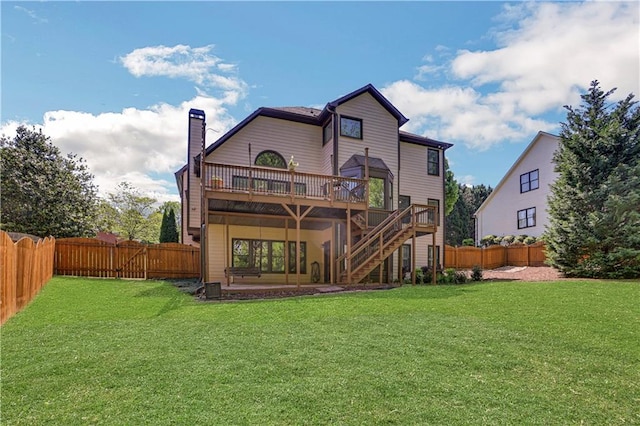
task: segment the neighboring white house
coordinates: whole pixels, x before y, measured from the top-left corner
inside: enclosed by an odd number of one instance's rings
[[[509,235],[525,235],[537,237],[542,235],[548,222],[547,205],[547,199],[550,192],[550,186],[555,180],[558,174],[554,172],[553,155],[558,147],[560,137],[541,131],[534,138],[492,192],[475,213],[475,238],[477,243],[486,235],[504,236]]]

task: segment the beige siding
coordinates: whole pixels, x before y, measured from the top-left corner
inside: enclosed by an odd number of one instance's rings
[[[362,120],[362,140],[340,136],[340,128],[338,124],[338,169],[354,154],[365,155],[365,148],[369,149],[369,157],[381,158],[390,170],[394,177],[391,206],[394,210],[397,206],[398,184],[398,120],[392,115],[374,98],[367,92],[338,106],[336,110],[338,114]],[[393,253],[392,259],[393,277],[397,276],[397,253]]]
[[[326,175],[333,175],[333,165],[332,161],[334,144],[334,139],[331,139],[322,147],[321,152],[321,168],[320,173]],[[333,118],[332,118],[329,125],[333,127]],[[322,129],[321,131],[321,138],[322,136]]]
[[[297,170],[301,172],[314,173],[321,173],[323,168],[322,155],[322,127],[259,116],[247,125],[207,157],[207,161],[248,166],[253,164],[257,155],[266,150],[273,150],[282,155],[287,163],[292,155],[299,164]],[[249,144],[251,144],[251,164],[249,164]]]
[[[229,235],[225,239],[225,225],[209,225],[208,239],[209,259],[209,281],[218,281],[226,283],[226,278],[224,274],[225,259],[230,259],[229,254],[231,243],[234,238],[241,238],[285,241],[285,229],[280,228],[229,226]],[[321,276],[323,269],[323,259],[322,244],[326,239],[326,232],[321,231],[301,230],[301,240],[307,244],[307,257],[306,274],[301,274],[301,283],[307,284],[311,282],[311,263],[317,261],[320,265]],[[277,274],[265,274],[260,277],[234,277],[235,283],[255,283],[284,284],[287,276],[283,273]],[[288,241],[296,241],[296,228],[288,230]],[[296,273],[289,274],[289,284],[296,284]]]
[[[427,175],[427,147],[408,143],[400,143],[400,188],[399,195],[406,195],[411,197],[411,202],[415,204],[427,204],[429,199],[436,199],[440,201],[440,227],[436,236],[436,245],[440,247],[441,263],[443,254],[444,242],[444,205],[443,182],[443,152],[440,150],[440,176]],[[417,267],[427,265],[428,253],[428,248],[432,243],[432,235],[417,238],[416,251],[416,257]],[[411,239],[407,243],[411,243]]]
[[[363,140],[339,136],[338,166],[340,167],[354,154],[364,155],[365,148],[369,148],[369,156],[379,158],[383,160],[394,176],[394,185],[392,207],[397,206],[398,164],[398,121],[387,110],[368,93],[365,93],[339,106],[336,111],[341,115],[362,119]]]

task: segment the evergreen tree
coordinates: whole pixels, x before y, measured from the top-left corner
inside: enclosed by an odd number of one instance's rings
[[[559,175],[551,190],[549,201],[550,222],[545,235],[548,263],[569,276],[602,277],[627,277],[640,276],[640,178],[639,174],[640,144],[640,111],[631,94],[613,106],[606,102],[615,89],[605,93],[600,89],[598,81],[593,81],[587,93],[582,95],[582,105],[577,109],[567,106],[567,122],[562,124],[559,147],[554,156],[555,170]]]
[[[445,157],[444,163],[445,169],[445,216],[449,216],[455,205],[459,197],[459,187],[457,182],[455,179],[454,174],[449,167],[448,161]]]
[[[481,184],[474,186],[469,186],[462,184],[458,184],[459,197],[447,219],[447,224],[445,240],[448,245],[456,246],[463,245],[463,241],[467,239],[474,239],[475,231],[475,223],[473,217],[475,212],[489,195],[492,191],[492,187]]]
[[[1,228],[8,231],[28,233],[40,236],[71,237],[92,235],[94,231],[97,206],[97,190],[93,183],[93,176],[89,171],[83,159],[71,154],[64,156],[61,152],[42,131],[30,130],[21,125],[17,129],[15,138],[0,137],[0,177],[2,184],[0,202],[2,207]]]
[[[171,242],[178,242],[178,235],[177,224],[175,215],[174,210],[170,208],[163,209],[164,210],[160,232],[160,243]]]

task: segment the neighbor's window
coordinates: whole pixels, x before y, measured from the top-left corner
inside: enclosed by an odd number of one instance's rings
[[[440,158],[438,150],[429,148],[427,152],[428,159],[428,171],[427,169],[429,175],[439,176],[440,167],[439,164],[439,158]]]
[[[537,189],[539,188],[539,171],[537,168],[536,170],[520,175],[520,192],[522,193]]]
[[[260,166],[279,168],[287,169],[287,164],[284,159],[284,157],[277,152],[270,150],[266,150],[257,155],[255,161],[255,165]]]
[[[342,116],[340,119],[340,135],[358,139],[362,139],[362,120],[360,119]]]
[[[531,208],[525,209],[517,211],[518,229],[521,229],[530,227],[534,227],[536,224],[536,208],[535,207]]]
[[[331,120],[323,127],[323,146],[330,141],[333,137],[333,124]]]

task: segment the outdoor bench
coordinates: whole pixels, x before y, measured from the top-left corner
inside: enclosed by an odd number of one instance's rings
[[[235,276],[239,276],[244,278],[246,276],[252,276],[261,277],[261,271],[259,267],[229,267],[225,269],[225,275],[230,277]]]

